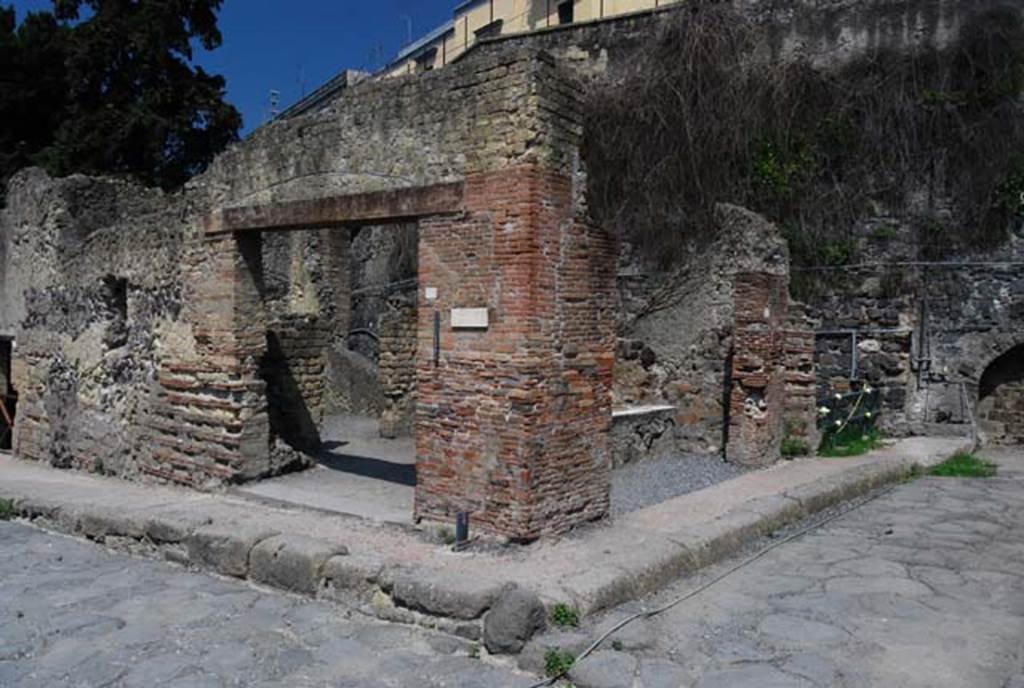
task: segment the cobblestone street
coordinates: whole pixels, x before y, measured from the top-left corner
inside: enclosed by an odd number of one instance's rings
[[[177,687],[330,686],[338,688],[431,687],[520,687],[532,682],[527,678],[489,667],[470,657],[471,643],[451,637],[345,615],[338,607],[283,594],[258,590],[242,582],[189,572],[171,565],[109,553],[101,547],[18,524],[0,523],[0,686],[24,688]]]
[[[572,672],[578,688],[705,688],[909,687],[1020,688],[1024,666],[1024,453],[1006,450],[988,454],[1002,465],[998,478],[987,480],[925,478],[907,483],[796,541],[787,543],[664,615],[629,626]],[[324,603],[256,589],[243,582],[187,572],[171,565],[112,554],[100,547],[12,522],[0,524],[0,685],[24,687],[177,686],[497,687],[530,685],[532,678],[472,658],[472,643],[412,628],[378,623]],[[541,657],[547,642],[576,652],[591,636],[641,606],[631,603],[573,632],[539,638],[524,656],[526,666]],[[737,563],[733,559],[641,602],[649,609],[683,594]]]
[[[643,688],[697,687],[704,688],[1018,688],[1024,685],[1024,452],[1019,449],[983,452],[1002,466],[994,479],[923,478],[907,483],[797,540],[784,545],[661,616],[629,626],[574,671],[575,684],[592,688],[631,685],[626,677],[637,675]],[[616,610],[587,630],[592,636],[632,612],[661,606],[737,563],[731,560],[678,583],[656,596]]]

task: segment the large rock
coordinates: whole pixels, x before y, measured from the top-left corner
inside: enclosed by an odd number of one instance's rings
[[[489,652],[497,654],[512,654],[519,653],[536,632],[544,628],[546,612],[542,603],[534,593],[516,586],[512,586],[504,590],[498,600],[484,617],[484,643]]]

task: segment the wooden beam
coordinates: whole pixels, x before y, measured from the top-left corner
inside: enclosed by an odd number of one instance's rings
[[[331,196],[315,199],[225,208],[214,211],[204,219],[204,231],[208,236],[230,232],[312,229],[365,224],[382,224],[414,220],[420,217],[458,212],[463,208],[464,182],[454,182],[376,192]]]

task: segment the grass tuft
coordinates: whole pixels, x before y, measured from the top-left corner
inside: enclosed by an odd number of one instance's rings
[[[997,464],[984,460],[965,452],[961,452],[944,462],[929,469],[928,475],[943,477],[986,478],[995,476],[998,468]]]
[[[576,608],[564,603],[558,603],[552,608],[551,615],[551,619],[554,625],[562,628],[571,627],[577,627],[579,624],[579,613]]]
[[[17,515],[17,511],[15,508],[13,501],[6,499],[0,499],[0,520],[6,521],[14,519]]]
[[[570,652],[553,648],[548,648],[545,654],[545,672],[547,676],[552,678],[560,676],[569,671],[575,662],[575,656]]]

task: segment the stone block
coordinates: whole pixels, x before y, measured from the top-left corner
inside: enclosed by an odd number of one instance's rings
[[[190,562],[200,567],[212,569],[224,575],[239,577],[245,577],[249,570],[249,554],[258,543],[279,533],[275,530],[261,526],[250,526],[238,523],[217,522],[198,529],[187,537],[186,544]]]
[[[479,618],[494,602],[501,593],[501,586],[474,581],[471,577],[444,576],[437,573],[411,572],[403,572],[396,575],[393,587],[393,595],[395,602],[403,606],[430,614],[467,620]]]
[[[258,543],[251,551],[249,561],[249,576],[253,581],[304,594],[315,594],[320,586],[324,564],[333,557],[345,556],[348,552],[347,547],[301,535],[274,535]]]

